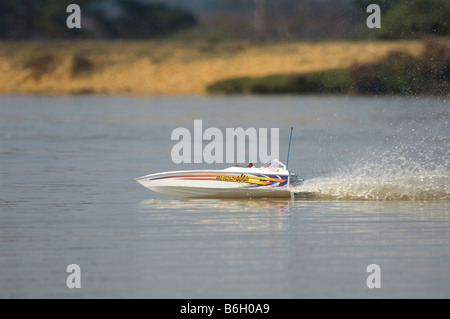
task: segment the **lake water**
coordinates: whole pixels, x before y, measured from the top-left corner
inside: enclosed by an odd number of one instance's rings
[[[406,98],[284,96],[274,97],[107,97],[87,96],[41,97],[1,96],[0,102],[0,298],[450,298],[450,164],[450,104],[448,99]],[[294,129],[289,168],[307,181],[299,189],[315,194],[293,200],[194,200],[174,199],[151,192],[134,181],[136,177],[161,171],[185,169],[224,168],[230,164],[174,164],[171,158],[172,131],[179,126],[192,130],[195,119],[203,120],[203,128],[280,128],[280,160],[285,161],[291,125]],[[80,265],[81,289],[68,289],[66,282],[70,263]],[[367,266],[377,264],[381,288],[369,289]]]

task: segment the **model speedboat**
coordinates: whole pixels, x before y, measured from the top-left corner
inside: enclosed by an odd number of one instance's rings
[[[248,198],[265,197],[294,197],[293,188],[304,180],[298,179],[296,174],[290,173],[285,165],[278,160],[274,160],[269,163],[261,167],[257,167],[250,163],[246,166],[234,166],[221,170],[192,170],[165,172],[143,176],[135,180],[152,191],[172,196],[183,197],[210,198],[231,198],[244,197]]]

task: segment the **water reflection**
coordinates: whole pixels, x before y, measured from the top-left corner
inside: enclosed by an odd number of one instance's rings
[[[141,220],[151,220],[153,225],[165,226],[157,229],[150,230],[147,234],[152,234],[170,231],[175,234],[177,229],[185,231],[178,232],[178,235],[192,235],[194,234],[211,235],[219,233],[226,235],[232,234],[233,235],[257,231],[267,232],[280,231],[285,231],[289,229],[289,215],[290,207],[293,203],[289,201],[277,200],[260,200],[256,201],[248,200],[200,199],[180,199],[162,200],[150,199],[141,202],[139,211]],[[208,226],[206,227],[199,227],[198,225]]]
[[[284,200],[266,200],[262,199],[254,200],[243,200],[221,199],[169,199],[165,200],[157,199],[148,199],[142,201],[140,204],[141,212],[148,212],[166,210],[177,211],[181,209],[185,212],[268,212],[289,213],[291,202]]]

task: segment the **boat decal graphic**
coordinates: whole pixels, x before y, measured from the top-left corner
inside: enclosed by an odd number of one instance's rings
[[[236,176],[234,177],[234,181],[240,183],[248,183],[249,181],[249,176],[242,174],[238,176]]]
[[[255,175],[238,174],[231,174],[227,175],[221,174],[182,174],[178,175],[167,176],[150,179],[151,180],[165,179],[172,178],[178,178],[192,180],[213,180],[229,182],[244,183],[254,184],[256,186],[265,186],[272,185],[278,183],[278,186],[283,186],[288,180],[277,175],[263,175],[259,176]]]
[[[270,184],[279,183],[281,184],[286,182],[287,180],[288,179],[283,179],[278,176],[275,177],[277,178],[264,176],[259,176],[240,174],[242,175],[218,175],[216,176],[216,180],[233,182],[254,184],[266,186]]]
[[[242,174],[240,175],[218,175],[216,176],[216,180],[225,181],[231,181],[239,183],[249,183],[249,176]]]
[[[189,178],[194,177],[192,178],[200,177],[214,177],[218,174],[188,174],[186,175],[175,175],[159,177],[150,179],[151,180],[167,179],[172,178]],[[215,178],[211,178],[213,179]]]
[[[277,178],[271,177],[267,177],[265,176],[263,177],[256,176],[254,177],[260,180],[264,180],[273,182],[277,182],[282,183],[286,182],[286,179],[283,179],[278,176],[275,177]]]

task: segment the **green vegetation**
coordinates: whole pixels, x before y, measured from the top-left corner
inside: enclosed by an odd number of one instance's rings
[[[450,33],[450,1],[446,0],[412,0],[408,2],[400,2],[395,5],[384,15],[381,29],[374,31],[374,35],[379,38],[414,38],[426,34],[445,35]]]
[[[365,12],[366,12],[366,8],[371,4],[375,4],[379,5],[382,12],[383,13],[397,4],[403,1],[404,3],[404,0],[353,0],[354,5]]]
[[[351,87],[352,81],[349,71],[345,70],[330,70],[328,71],[315,72],[304,74],[272,75],[258,78],[244,77],[229,79],[217,82],[207,87],[208,93],[223,93],[227,94],[242,93],[268,94],[287,93],[340,93],[348,91]]]
[[[303,94],[307,93],[346,94],[408,94],[419,95],[423,94],[440,95],[450,95],[450,54],[449,45],[441,43],[435,40],[426,40],[426,48],[423,54],[416,58],[402,51],[395,51],[391,52],[378,62],[371,64],[354,64],[351,68],[299,74],[272,75],[258,78],[243,77],[223,80],[212,84],[207,87],[208,93],[218,93],[227,94],[246,93],[265,94],[288,93]]]
[[[401,0],[354,0],[354,3],[364,11],[370,3],[379,4],[382,11],[382,20],[380,29],[376,29],[370,33],[370,36],[381,39],[394,39],[417,38],[426,35],[446,35],[450,34],[450,1],[446,0],[411,0],[407,1]]]

